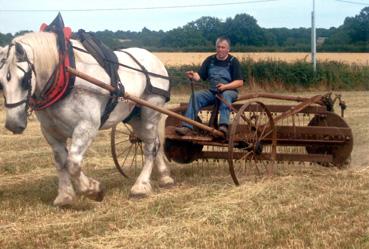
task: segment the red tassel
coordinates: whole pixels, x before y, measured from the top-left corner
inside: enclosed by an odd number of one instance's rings
[[[43,32],[48,26],[46,23],[42,23],[40,27],[40,31],[42,31]]]

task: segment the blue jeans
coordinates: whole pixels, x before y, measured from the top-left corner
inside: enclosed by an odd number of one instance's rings
[[[195,119],[195,117],[200,109],[206,106],[213,105],[217,99],[214,92],[207,90],[202,90],[194,93],[195,104],[193,104],[193,96],[191,96],[187,109],[185,116],[193,120]],[[229,119],[230,111],[228,107],[221,101],[220,102],[219,111],[220,117],[219,121],[219,125],[229,125]],[[238,92],[234,90],[227,90],[219,94],[226,100],[226,102],[230,104],[234,102],[237,98]],[[188,123],[182,122],[182,126],[188,127],[192,129],[194,127]]]

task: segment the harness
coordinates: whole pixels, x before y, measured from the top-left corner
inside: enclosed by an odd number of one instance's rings
[[[95,58],[99,65],[103,67],[105,71],[110,77],[112,86],[117,89],[118,92],[110,93],[111,97],[106,105],[104,112],[101,118],[100,127],[102,126],[109,117],[111,113],[117,105],[119,97],[124,95],[124,87],[120,80],[118,72],[119,66],[121,66],[137,71],[142,72],[146,77],[146,82],[145,93],[149,93],[159,95],[165,97],[166,101],[170,101],[170,92],[153,86],[151,83],[150,75],[151,76],[162,78],[170,80],[169,77],[157,74],[150,72],[131,54],[126,51],[118,50],[118,52],[122,52],[127,54],[140,68],[140,69],[135,68],[118,62],[117,55],[99,40],[91,34],[87,33],[83,30],[79,30],[75,38],[79,40],[82,44],[86,50],[80,48],[75,46],[73,48],[81,52],[89,54]]]
[[[170,99],[170,89],[168,90],[164,90],[160,88],[153,86],[151,82],[150,76],[158,78],[166,79],[167,80],[171,80],[170,76],[166,76],[158,74],[148,71],[147,70],[133,55],[126,51],[122,50],[117,50],[117,52],[120,52],[125,53],[131,57],[140,68],[140,69],[115,61],[111,60],[105,58],[104,61],[120,66],[136,71],[143,73],[146,77],[146,85],[145,92],[147,93],[151,93],[159,95],[165,97],[167,103]],[[85,53],[90,54],[89,51],[87,51],[75,46],[73,46],[73,48],[81,52]]]
[[[87,51],[83,51],[89,54],[94,57],[101,67],[103,67],[105,71],[110,77],[111,85],[120,92],[110,93],[110,97],[106,105],[103,113],[100,119],[100,127],[102,127],[105,122],[109,117],[111,113],[114,109],[118,103],[118,97],[124,95],[124,87],[120,79],[118,72],[118,65],[108,62],[111,61],[117,62],[118,61],[117,57],[114,52],[99,40],[94,37],[93,35],[86,32],[82,29],[80,29],[75,37],[80,41]],[[82,51],[78,47],[72,46],[77,50]]]
[[[71,33],[71,29],[68,27],[61,29],[57,25],[53,26],[53,24],[47,25],[43,24],[41,27],[41,31],[48,32],[55,32],[57,36],[57,41],[59,53],[59,62],[46,84],[38,96],[35,93],[32,97],[31,101],[31,105],[34,110],[42,110],[52,105],[63,98],[68,95],[73,88],[75,80],[75,76],[66,71],[65,67],[69,66],[75,69],[75,61],[74,56],[73,49],[70,42]]]
[[[57,43],[59,55],[59,62],[54,71],[47,82],[45,86],[42,90],[39,95],[33,94],[31,101],[31,105],[34,110],[42,110],[52,105],[63,98],[68,95],[73,88],[75,80],[75,76],[66,71],[66,66],[69,66],[75,68],[75,61],[72,47],[70,41],[71,36],[72,32],[69,27],[64,27],[64,23],[60,12],[50,25],[42,24],[39,31],[48,32],[52,32],[56,34]]]
[[[153,86],[151,82],[150,76],[158,77],[161,78],[165,79],[170,80],[170,78],[166,76],[161,75],[149,72],[133,55],[126,51],[122,50],[118,50],[118,52],[122,52],[130,56],[130,58],[142,69],[140,70],[134,69],[137,71],[143,72],[146,78],[146,84],[145,91],[146,93],[150,93],[158,95],[165,97],[167,103],[170,99],[170,89],[167,91],[157,87]],[[124,66],[127,67],[126,65],[118,63],[118,65]]]

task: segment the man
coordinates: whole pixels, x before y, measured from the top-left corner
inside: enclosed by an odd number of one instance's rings
[[[210,84],[210,89],[198,91],[194,93],[194,96],[191,96],[185,116],[194,120],[199,110],[203,107],[214,104],[216,101],[216,94],[221,95],[226,102],[230,104],[237,99],[238,91],[237,89],[243,86],[243,80],[240,63],[236,58],[229,54],[230,48],[230,40],[225,37],[219,37],[216,41],[216,54],[209,56],[202,64],[198,72],[191,71],[187,71],[186,75],[189,79],[197,81],[202,80],[207,80]],[[230,110],[221,100],[219,107],[220,118],[219,121],[219,130],[223,132],[227,137],[228,129]],[[183,122],[181,127],[177,127],[175,130],[178,135],[185,135],[192,131],[193,126],[187,123]]]

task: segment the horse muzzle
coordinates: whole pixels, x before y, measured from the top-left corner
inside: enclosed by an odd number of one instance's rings
[[[6,121],[5,124],[5,128],[9,130],[15,134],[20,134],[24,131],[27,126],[27,115],[22,113],[17,113],[14,115],[9,114],[11,113],[7,113]]]
[[[5,127],[12,132],[14,133],[12,134],[20,134],[25,130],[26,126],[27,125],[16,125],[10,124],[7,122],[6,121]]]

